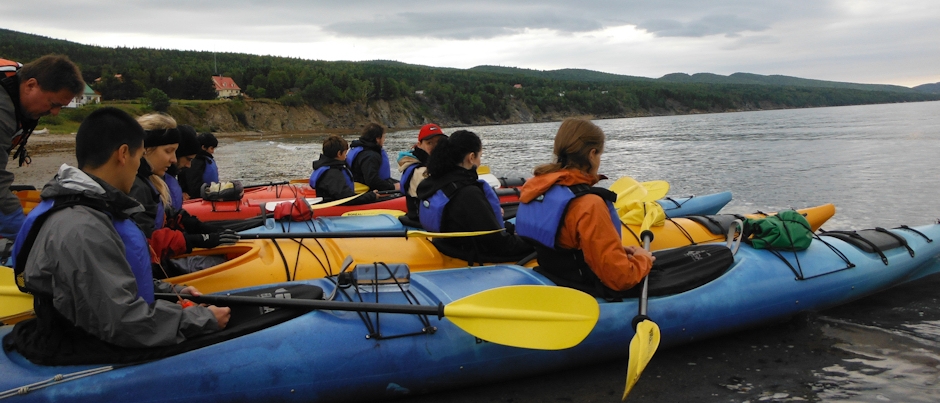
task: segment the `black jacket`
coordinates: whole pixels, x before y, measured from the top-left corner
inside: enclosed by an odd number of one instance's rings
[[[441,223],[442,232],[484,231],[504,228],[504,224],[498,221],[482,189],[478,184],[477,171],[460,168],[438,177],[427,177],[418,187],[418,199],[423,200],[429,198],[438,190],[451,183],[457,183],[458,189],[451,196],[444,211]],[[517,261],[534,252],[533,248],[516,235],[504,232],[485,235],[457,238],[436,238],[432,242],[443,254],[456,258],[470,261],[472,263]]]
[[[193,160],[189,168],[181,169],[178,175],[178,179],[182,191],[190,196],[190,198],[201,198],[201,188],[203,184],[203,176],[209,159],[214,161],[212,155],[202,149]]]
[[[392,178],[385,180],[379,179],[379,169],[383,161],[380,153],[385,153],[377,143],[364,141],[361,139],[353,141],[350,145],[351,148],[360,146],[364,148],[356,157],[352,164],[349,168],[353,174],[354,181],[362,183],[368,186],[373,190],[393,190],[396,180]]]
[[[318,197],[322,197],[324,202],[328,202],[353,196],[356,192],[346,183],[345,175],[343,171],[347,169],[345,161],[327,157],[321,154],[318,160],[313,162],[313,170],[326,166],[330,167],[319,179],[316,185],[316,193]],[[377,195],[370,191],[346,204],[361,204],[370,203],[376,201]]]

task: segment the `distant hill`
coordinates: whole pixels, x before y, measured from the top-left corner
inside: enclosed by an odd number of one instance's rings
[[[623,75],[614,74],[584,69],[537,70],[512,67],[508,67],[483,65],[467,69],[471,71],[500,74],[512,74],[529,77],[567,81],[600,82],[621,82],[632,81],[649,82],[654,80],[646,77]]]
[[[494,66],[479,66],[469,69],[431,67],[388,60],[359,61],[327,61],[236,53],[163,49],[92,46],[15,31],[0,29],[0,58],[28,62],[48,53],[64,53],[79,65],[86,81],[107,100],[149,101],[145,95],[159,90],[174,100],[211,100],[217,97],[209,78],[217,73],[234,79],[245,96],[219,106],[195,106],[175,101],[175,117],[202,129],[218,130],[304,130],[319,125],[331,128],[355,128],[372,119],[390,127],[412,127],[431,121],[446,125],[556,121],[572,116],[607,118],[832,106],[940,100],[940,93],[929,93],[898,86],[843,83],[774,75],[736,73],[728,76],[706,73],[693,74],[675,73],[657,79],[580,69],[540,70]],[[307,124],[299,117],[287,118],[289,108],[306,108]],[[228,125],[216,124],[229,112]],[[277,116],[265,124],[258,119]]]
[[[940,94],[940,82],[936,83],[919,85],[913,88],[914,90],[927,93]]]

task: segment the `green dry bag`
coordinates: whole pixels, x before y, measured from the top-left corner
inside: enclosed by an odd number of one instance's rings
[[[808,248],[813,238],[813,233],[806,218],[798,212],[792,210],[780,211],[777,215],[758,219],[747,219],[744,225],[744,239],[756,249],[768,249],[792,251],[804,250]]]

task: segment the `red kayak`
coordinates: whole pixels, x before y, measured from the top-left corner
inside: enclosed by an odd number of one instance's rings
[[[317,209],[317,203],[316,191],[307,184],[290,184],[283,183],[252,187],[244,189],[244,195],[240,200],[232,201],[210,201],[202,199],[194,199],[183,202],[183,210],[205,222],[216,221],[243,220],[258,217],[265,213],[262,210],[267,204],[269,209],[266,213],[270,214],[270,206],[283,202],[291,202],[299,197],[307,199],[311,204],[315,216],[339,216],[350,211],[380,209],[389,210],[407,211],[405,198],[399,193],[390,194],[373,203],[352,205],[340,205]],[[514,179],[498,178],[500,188],[496,189],[502,203],[518,202],[518,192],[516,188],[524,183],[524,179]]]

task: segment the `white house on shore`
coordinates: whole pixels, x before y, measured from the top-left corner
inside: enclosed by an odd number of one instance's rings
[[[212,76],[212,78],[218,98],[230,98],[239,96],[241,94],[241,90],[236,84],[231,77],[216,76]]]
[[[86,83],[83,93],[73,98],[71,102],[64,107],[71,108],[75,108],[83,106],[89,104],[100,104],[101,100],[101,94],[94,90]]]

